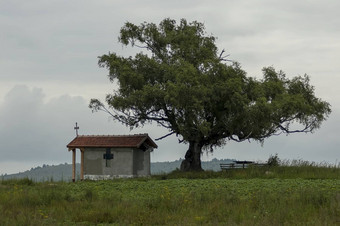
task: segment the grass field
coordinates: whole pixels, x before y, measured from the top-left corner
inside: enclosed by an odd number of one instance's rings
[[[340,225],[340,169],[336,167],[325,167],[305,165],[296,166],[276,167],[268,169],[264,168],[253,168],[242,170],[234,170],[226,172],[174,173],[147,178],[127,179],[119,179],[111,181],[80,181],[75,183],[63,182],[54,183],[52,182],[36,183],[28,179],[18,180],[2,180],[0,186],[0,225],[169,225]]]

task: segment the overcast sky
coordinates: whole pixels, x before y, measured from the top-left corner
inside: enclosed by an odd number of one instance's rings
[[[340,141],[338,137],[340,129],[340,97],[339,93],[340,75],[340,22],[338,14],[340,10],[340,0],[281,1],[272,0],[216,1],[173,0],[169,1],[151,0],[147,1],[89,0],[30,0],[0,0],[0,174],[20,172],[44,164],[71,163],[71,155],[65,146],[75,137],[74,124],[78,121],[80,134],[88,135],[148,133],[153,139],[165,135],[167,131],[154,125],[131,131],[127,128],[113,121],[105,113],[92,113],[88,107],[89,99],[94,98],[102,99],[115,88],[107,78],[108,71],[97,66],[97,57],[110,51],[125,56],[134,55],[136,50],[124,47],[118,43],[119,30],[127,21],[137,24],[147,21],[157,24],[167,16],[177,20],[184,18],[190,21],[196,20],[205,24],[207,33],[217,37],[217,45],[220,50],[225,49],[231,59],[239,62],[249,75],[261,78],[261,69],[266,66],[273,66],[286,72],[288,78],[306,73],[311,76],[311,82],[315,87],[316,95],[331,104],[333,112],[328,120],[313,134],[296,134],[288,136],[283,135],[267,139],[263,147],[255,142],[229,143],[223,148],[218,149],[212,154],[204,154],[202,159],[207,160],[214,158],[232,158],[240,160],[267,160],[269,155],[277,153],[281,159],[301,159],[319,162],[325,161],[333,164],[340,161]],[[179,145],[176,136],[157,142],[159,147],[151,156],[153,162],[160,161],[170,161],[183,158],[187,148],[184,144]]]

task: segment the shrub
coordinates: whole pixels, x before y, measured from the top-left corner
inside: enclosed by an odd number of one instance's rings
[[[277,153],[274,155],[270,155],[269,160],[268,158],[267,164],[272,167],[275,166],[279,166],[281,162],[281,160],[279,158]]]
[[[26,178],[19,179],[15,179],[1,180],[1,184],[6,185],[16,185],[14,184],[21,185],[26,185],[31,186],[29,185],[34,185],[34,181],[33,180],[26,177]]]

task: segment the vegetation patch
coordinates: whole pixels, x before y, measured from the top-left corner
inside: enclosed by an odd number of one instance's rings
[[[145,225],[172,225],[176,224],[195,225],[199,224],[214,225],[250,225],[282,225],[286,224],[331,225],[338,225],[340,218],[340,181],[338,168],[309,167],[310,175],[304,172],[303,168],[287,166],[285,167],[273,167],[269,170],[274,174],[265,174],[264,169],[245,169],[226,172],[217,172],[183,173],[175,172],[171,174],[149,178],[121,179],[106,181],[81,181],[74,183],[57,182],[29,183],[25,180],[2,181],[0,188],[0,208],[1,214],[0,225],[56,225],[60,224],[77,225],[109,224],[118,225],[136,224]],[[326,170],[331,178],[325,178]],[[261,177],[259,172],[255,173],[256,170],[262,170]],[[298,172],[295,177],[291,172]]]

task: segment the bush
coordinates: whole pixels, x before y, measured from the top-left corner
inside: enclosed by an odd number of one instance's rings
[[[279,166],[281,162],[281,160],[279,158],[277,153],[274,155],[270,155],[269,160],[268,158],[267,164],[272,167],[275,166]]]
[[[26,177],[27,178],[17,179],[13,179],[3,180],[2,179],[1,184],[6,185],[16,185],[14,184],[21,185],[29,185],[27,186],[33,185],[35,184],[33,180]]]

